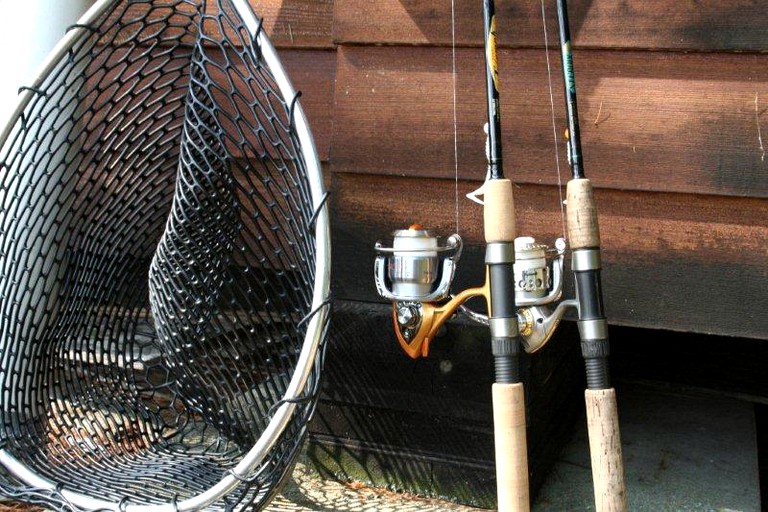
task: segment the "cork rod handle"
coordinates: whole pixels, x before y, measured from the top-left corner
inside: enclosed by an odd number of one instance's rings
[[[586,390],[585,394],[588,430],[593,478],[596,512],[625,512],[627,508],[627,497],[624,480],[624,475],[615,390],[611,388],[603,390]]]
[[[569,180],[567,187],[567,221],[569,244],[572,249],[595,248],[600,247],[600,239],[597,210],[595,204],[591,182],[586,178]]]
[[[481,189],[484,196],[484,234],[487,243],[504,242],[513,242],[516,235],[514,202],[513,197],[513,183],[508,179],[487,180]]]
[[[492,387],[493,399],[495,447],[497,480],[498,512],[526,512],[530,510],[529,497],[529,485],[527,455],[524,388],[522,383],[502,384],[496,383]]]

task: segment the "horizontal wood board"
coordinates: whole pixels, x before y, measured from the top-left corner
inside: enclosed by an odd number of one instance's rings
[[[333,109],[336,54],[335,50],[320,50],[284,49],[280,52],[280,58],[295,89],[301,93],[300,101],[307,117],[321,161],[327,162],[330,157],[334,113]]]
[[[334,0],[249,0],[254,12],[263,19],[263,26],[276,47],[302,47],[325,48],[329,49],[334,47],[332,31],[333,23]]]
[[[262,22],[262,27],[276,47],[334,48],[332,33],[333,17],[333,0],[248,0],[253,12]],[[107,32],[108,39],[115,35],[117,41],[133,39],[134,35],[148,36],[157,34],[161,29],[170,39],[186,33],[184,41],[188,43],[193,41],[194,32],[190,26],[190,22],[195,22],[196,6],[179,2],[172,6],[173,10],[165,3],[132,3],[128,2],[117,9],[107,11],[108,19],[103,26],[108,28]],[[204,30],[206,34],[216,37],[224,30],[229,31],[238,18],[225,4],[226,14],[232,18],[224,17],[215,22],[209,17]],[[207,6],[207,13],[218,13],[219,5],[211,2]],[[122,28],[118,31],[116,21],[122,19]]]
[[[702,51],[765,51],[768,47],[768,13],[762,0],[699,1],[651,0],[606,1],[602,0],[570,0],[569,5],[572,36],[577,47]],[[336,43],[384,44],[450,45],[452,41],[451,26],[451,2],[427,2],[416,0],[336,0],[333,31]],[[496,0],[499,45],[506,47],[544,47],[544,38],[541,3],[537,1]],[[457,45],[482,46],[482,2],[471,0],[456,0],[455,5],[455,31]],[[555,1],[545,0],[545,7],[550,43],[556,45],[557,33]]]
[[[763,242],[768,236],[768,202],[762,199],[597,189],[596,196],[600,218],[604,266],[603,276],[608,320],[616,324],[768,339],[768,321],[759,304],[768,304],[768,268],[765,263],[768,254]],[[347,299],[373,301],[378,300],[372,277],[373,245],[378,238],[386,240],[391,231],[418,221],[443,234],[456,231],[454,203],[455,185],[453,181],[336,173],[334,177],[334,272],[337,296]],[[540,240],[551,244],[563,231],[558,189],[552,186],[520,185],[515,189],[518,235],[534,235]],[[483,277],[482,208],[461,198],[459,232],[468,246],[459,265],[456,289],[478,283]],[[479,186],[481,182],[458,182],[460,196]]]
[[[768,55],[667,54],[661,53],[587,51],[575,55],[585,168],[596,186],[605,188],[721,195],[768,197],[768,162],[764,153],[768,136]],[[484,136],[482,127],[486,120],[483,81],[483,54],[481,49],[464,49],[457,52],[457,114],[454,126],[451,49],[415,48],[341,47],[337,66],[333,142],[333,167],[335,171],[448,178],[455,177],[454,128],[457,134],[459,179],[482,179],[485,173]],[[560,152],[561,178],[568,174],[562,137],[565,122],[557,56],[552,53],[555,123],[553,128],[545,52],[541,50],[507,50],[501,52],[503,154],[507,173],[516,183],[558,183],[556,150]]]

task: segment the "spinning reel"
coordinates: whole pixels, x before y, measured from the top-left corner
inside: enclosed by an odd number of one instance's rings
[[[442,325],[456,314],[461,313],[479,323],[488,324],[487,316],[472,311],[463,304],[471,298],[481,296],[490,302],[488,276],[483,286],[467,289],[455,295],[450,295],[450,289],[462,250],[462,241],[458,234],[450,235],[441,246],[439,238],[419,225],[413,225],[408,229],[394,231],[392,247],[385,247],[380,241],[375,244],[376,255],[374,275],[378,293],[384,298],[392,301],[392,317],[397,340],[405,352],[412,358],[424,357],[428,355],[431,342]],[[524,349],[530,353],[537,351],[550,339],[568,307],[577,307],[576,300],[560,301],[553,310],[549,305],[559,301],[562,295],[564,257],[566,246],[564,239],[557,238],[554,248],[538,243],[533,237],[517,237],[514,242],[514,285],[515,303],[518,307],[517,324]]]

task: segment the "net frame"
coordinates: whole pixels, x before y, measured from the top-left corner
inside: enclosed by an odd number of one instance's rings
[[[301,320],[306,322],[306,334],[292,376],[282,399],[274,405],[274,413],[258,439],[241,457],[239,462],[221,475],[219,481],[203,492],[179,501],[174,499],[162,504],[142,504],[130,503],[130,495],[119,501],[104,500],[69,488],[64,483],[53,481],[41,475],[24,463],[3,443],[0,447],[0,462],[5,470],[39,496],[39,502],[65,509],[108,510],[136,512],[197,510],[214,505],[238,487],[252,483],[254,472],[278,442],[295,415],[300,404],[315,398],[308,393],[308,384],[320,360],[330,311],[330,228],[321,167],[311,132],[297,93],[287,76],[269,39],[262,29],[261,23],[245,0],[231,0],[232,6],[259,50],[263,61],[270,70],[281,94],[291,104],[290,117],[300,145],[312,201],[315,248],[315,269],[310,312]],[[37,78],[30,87],[24,88],[20,93],[16,107],[0,133],[0,149],[4,148],[18,121],[22,123],[25,110],[38,92],[45,79],[67,55],[78,41],[89,35],[89,26],[119,0],[98,0],[66,34],[43,64]],[[271,493],[275,489],[259,490],[262,495]],[[242,503],[248,505],[254,501],[250,498]]]

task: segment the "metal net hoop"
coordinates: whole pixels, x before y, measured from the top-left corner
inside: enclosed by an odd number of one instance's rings
[[[272,46],[246,0],[99,0],[57,45],[34,83],[20,91],[18,106],[0,136],[0,495],[61,510],[177,510],[258,508],[267,503],[295,462],[317,399],[329,312],[330,238],[321,169],[305,114]]]

